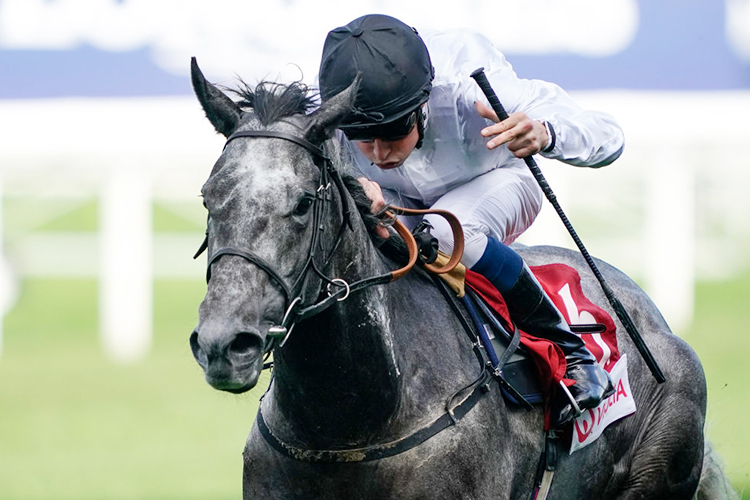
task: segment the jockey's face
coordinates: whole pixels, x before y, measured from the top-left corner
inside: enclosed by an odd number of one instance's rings
[[[360,140],[354,141],[357,147],[368,160],[382,169],[391,169],[401,166],[414,149],[419,139],[419,133],[416,123],[409,133],[404,137],[394,140],[387,140],[376,138],[364,141]]]

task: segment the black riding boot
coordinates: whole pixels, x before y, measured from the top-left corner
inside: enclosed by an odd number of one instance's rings
[[[549,340],[557,344],[566,356],[567,368],[565,377],[574,380],[575,384],[567,388],[581,410],[597,407],[603,399],[610,396],[614,392],[614,388],[606,371],[597,363],[595,358],[585,346],[581,338],[572,332],[558,309],[544,291],[525,263],[517,282],[502,295],[506,301],[511,317],[520,329],[532,335]],[[561,390],[553,397],[552,412],[552,422],[554,426],[561,425],[578,416],[568,397]]]

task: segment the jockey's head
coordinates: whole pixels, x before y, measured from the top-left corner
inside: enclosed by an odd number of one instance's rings
[[[423,119],[422,106],[429,98],[434,72],[427,48],[415,29],[394,18],[383,15],[366,15],[329,32],[324,45],[319,75],[321,98],[326,101],[350,85],[358,73],[362,74],[354,111],[339,126],[351,141],[370,141],[377,139],[388,141],[396,141],[405,137],[417,127],[419,133],[416,147],[420,147],[423,137]]]

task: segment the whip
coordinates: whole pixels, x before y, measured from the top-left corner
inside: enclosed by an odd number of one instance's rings
[[[532,156],[528,155],[524,160],[547,198],[561,219],[585,260],[600,284],[604,294],[620,320],[658,383],[664,383],[666,379],[658,364],[645,343],[638,329],[621,303],[607,283],[559,204],[554,193],[550,187]],[[476,81],[487,98],[492,108],[501,122],[509,117],[491,86],[484,72],[484,68],[479,68],[469,75]]]

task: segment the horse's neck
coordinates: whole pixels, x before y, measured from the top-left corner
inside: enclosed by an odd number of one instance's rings
[[[390,334],[389,327],[393,319],[387,306],[385,286],[376,286],[359,291],[322,313],[298,325],[284,347],[276,351],[272,409],[277,413],[281,413],[298,434],[309,428],[310,434],[323,445],[336,436],[345,435],[352,439],[362,431],[371,432],[396,411],[399,399],[399,381],[393,343],[387,340]],[[347,256],[348,249],[357,242],[347,244],[340,249],[331,275],[350,281],[382,273],[386,270],[370,250],[371,244],[362,245],[356,255]]]
[[[355,293],[335,307],[298,326],[283,349],[277,352],[275,380],[271,396],[264,404],[287,436],[316,448],[347,445],[361,446],[400,436],[417,419],[431,418],[430,412],[442,407],[457,379],[467,378],[460,372],[473,373],[477,370],[464,353],[448,352],[456,348],[455,321],[444,306],[420,309],[419,303],[440,296],[425,277],[410,276],[394,284],[372,287]],[[345,248],[343,258],[338,260],[347,264],[336,271],[360,278],[381,273],[387,270],[369,241],[347,259]],[[442,335],[444,329],[448,344],[430,340],[430,335]]]

